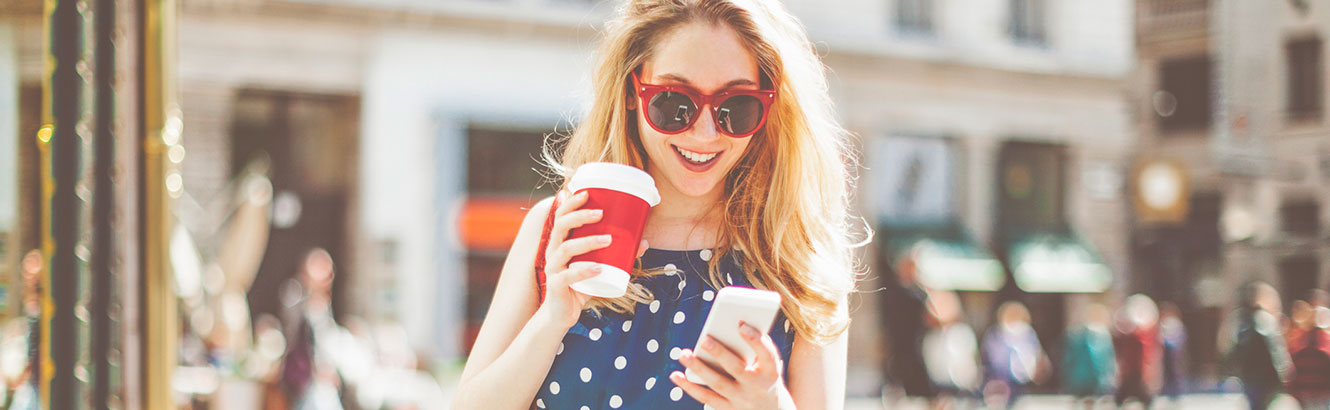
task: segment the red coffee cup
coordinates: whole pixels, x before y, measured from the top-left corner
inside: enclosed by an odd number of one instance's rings
[[[569,190],[574,193],[587,192],[588,198],[582,209],[599,209],[604,212],[600,221],[570,230],[569,239],[596,235],[610,234],[612,238],[611,245],[572,258],[570,267],[574,268],[588,264],[598,264],[602,267],[601,274],[570,285],[573,289],[591,296],[610,298],[622,296],[626,291],[649,211],[661,201],[653,178],[643,170],[623,164],[598,162],[584,164],[578,168],[569,183]]]

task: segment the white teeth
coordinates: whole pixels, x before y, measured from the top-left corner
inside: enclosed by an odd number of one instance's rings
[[[703,154],[685,150],[675,145],[676,152],[677,151],[686,158],[693,162],[700,163],[704,163],[709,161],[718,155],[720,153]]]

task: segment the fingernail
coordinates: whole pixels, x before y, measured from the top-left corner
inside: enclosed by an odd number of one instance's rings
[[[602,235],[598,238],[598,242],[602,244],[608,244],[612,242],[612,236],[610,235]]]
[[[745,337],[756,338],[758,334],[757,330],[753,327],[745,323],[741,325],[741,331]]]
[[[593,216],[599,217],[603,215],[603,210],[599,209],[596,209],[591,212]]]
[[[712,339],[708,338],[703,341],[702,346],[703,349],[709,351],[714,351],[715,349],[715,343]]]
[[[593,265],[589,268],[591,272],[596,273],[598,273],[602,271],[603,267],[599,264],[594,264],[596,265]]]

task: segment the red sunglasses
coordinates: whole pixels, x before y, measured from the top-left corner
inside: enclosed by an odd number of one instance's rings
[[[752,136],[763,125],[777,93],[773,90],[755,90],[727,89],[712,95],[703,94],[691,87],[678,85],[655,85],[641,82],[634,71],[631,77],[648,124],[656,131],[665,134],[678,134],[691,128],[697,118],[700,106],[710,106],[716,127],[721,133],[730,137],[741,138]]]

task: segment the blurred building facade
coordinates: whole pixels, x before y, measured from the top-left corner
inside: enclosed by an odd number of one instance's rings
[[[1218,352],[1215,338],[1220,317],[1235,305],[1235,289],[1250,279],[1264,280],[1279,288],[1285,303],[1306,298],[1311,288],[1326,288],[1330,265],[1324,258],[1330,249],[1325,200],[1330,197],[1330,134],[1325,101],[1330,70],[1325,66],[1326,36],[1330,34],[1330,2],[1319,0],[1252,2],[1237,0],[1136,0],[1136,42],[1139,60],[1130,78],[1133,128],[1140,138],[1131,179],[1135,211],[1132,218],[1133,290],[1147,292],[1157,299],[1173,301],[1183,307],[1190,332],[1193,363],[1203,375],[1213,375]]]
[[[336,310],[372,319],[403,322],[414,347],[442,361],[462,358],[486,309],[506,248],[525,207],[551,192],[532,168],[544,135],[574,124],[584,107],[596,30],[613,11],[614,3],[567,0],[459,1],[245,0],[185,0],[181,7],[179,57],[185,144],[190,156],[183,169],[186,193],[203,209],[247,163],[268,157],[275,193],[271,245],[249,297],[255,311],[275,309],[281,282],[295,271],[296,258],[311,246],[327,247],[338,264]],[[979,265],[946,264],[964,257],[940,257],[935,280],[961,292],[971,324],[981,330],[1001,299],[1026,298],[1050,341],[1059,338],[1066,311],[1124,285],[1122,275],[1130,271],[1130,209],[1123,182],[1137,141],[1123,83],[1135,59],[1131,32],[1132,4],[1128,1],[989,0],[970,2],[911,0],[821,2],[798,0],[786,4],[804,22],[830,70],[832,92],[845,125],[860,137],[863,165],[856,204],[880,237],[863,255],[875,272],[862,289],[877,289],[888,279],[893,238],[927,239],[979,261]],[[878,364],[885,355],[876,293],[859,296],[852,346],[851,393],[874,394],[882,379]],[[1066,267],[1094,280],[1089,289],[1047,279]]]
[[[863,288],[891,287],[893,262],[902,250],[927,247],[918,266],[923,285],[960,291],[968,323],[980,331],[993,321],[992,313],[1003,300],[1020,299],[1031,305],[1035,324],[1046,344],[1056,346],[1071,311],[1123,285],[1118,276],[1129,270],[1126,196],[1122,192],[1124,167],[1135,148],[1129,109],[1123,98],[1125,80],[1133,61],[1130,1],[1000,1],[955,2],[919,0],[849,1],[831,7],[812,1],[788,2],[825,54],[839,111],[847,128],[861,137],[863,168],[857,191],[861,214],[878,230],[868,255],[875,279]],[[885,316],[887,293],[865,294],[853,337],[855,357],[880,359],[887,354],[879,316]],[[867,368],[852,369],[851,390],[861,393],[878,385]],[[875,364],[874,360],[857,361],[860,367]]]

